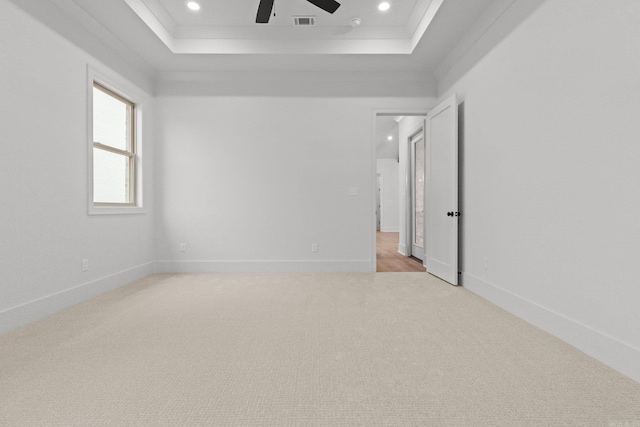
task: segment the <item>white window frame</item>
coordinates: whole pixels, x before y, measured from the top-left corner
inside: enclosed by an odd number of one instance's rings
[[[143,207],[142,164],[142,149],[143,145],[142,132],[142,115],[144,108],[142,94],[129,83],[118,77],[97,70],[88,64],[87,69],[87,151],[88,174],[87,178],[88,200],[88,215],[131,214],[139,214],[146,213]],[[131,185],[134,192],[134,200],[127,204],[116,204],[94,203],[93,182],[94,176],[93,171],[94,145],[93,136],[93,97],[94,83],[134,105],[133,118],[133,143],[135,147],[133,155]]]

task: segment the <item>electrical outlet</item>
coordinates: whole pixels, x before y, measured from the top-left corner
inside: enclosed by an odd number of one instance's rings
[[[184,243],[180,243],[179,247],[179,251],[182,252],[186,252],[186,244]]]
[[[312,243],[311,248],[312,252],[318,252],[318,243]]]
[[[89,270],[89,260],[87,259],[83,259],[81,263],[81,271],[84,272]]]
[[[483,269],[487,270],[488,268],[488,258],[484,257],[483,259],[482,257],[482,261]]]

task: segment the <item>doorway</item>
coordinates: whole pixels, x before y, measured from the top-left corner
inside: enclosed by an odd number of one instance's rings
[[[374,112],[374,117],[392,116],[401,117],[397,121],[402,125],[398,140],[398,154],[400,190],[403,195],[400,204],[400,218],[398,252],[406,256],[415,251],[423,256],[423,264],[430,273],[453,285],[459,285],[458,254],[458,230],[461,213],[458,209],[458,106],[456,94],[454,92],[427,112],[414,114]],[[377,270],[376,259],[377,255],[376,234],[374,231],[372,250],[372,272]],[[411,197],[411,186],[415,188],[422,187],[423,199]],[[411,151],[414,158],[423,157],[425,162],[421,165],[416,161],[411,166]],[[377,122],[374,122],[374,134],[379,137]],[[422,129],[422,140],[413,137],[418,135]],[[404,141],[408,141],[404,148],[400,145]],[[413,125],[414,132],[407,133]],[[374,149],[378,147],[377,143],[371,145]],[[375,222],[370,225],[375,231]],[[411,174],[412,167],[417,173]],[[424,230],[420,236],[419,228]],[[405,140],[405,134],[411,136]],[[377,155],[372,158],[377,162]],[[421,220],[423,227],[418,226]],[[424,176],[420,182],[420,175]],[[371,221],[375,221],[374,214]]]
[[[426,112],[404,111],[396,112],[375,113],[375,129],[376,141],[373,145],[376,152],[375,185],[376,192],[375,203],[375,227],[373,247],[376,253],[373,271],[384,272],[401,272],[426,271],[422,261],[424,254],[424,232],[419,230],[424,228],[424,137],[421,142],[415,139],[411,145],[409,136],[416,136],[416,122],[422,130]],[[411,159],[411,146],[418,149],[417,162]],[[406,228],[415,223],[419,223],[417,232],[409,233]],[[418,198],[406,189],[410,183],[410,188],[417,190]],[[417,181],[410,177],[417,170],[418,176]],[[415,258],[411,254],[418,254],[421,258]],[[380,215],[380,224],[378,225],[378,211]],[[377,194],[381,196],[378,204]],[[414,216],[405,217],[413,212]]]

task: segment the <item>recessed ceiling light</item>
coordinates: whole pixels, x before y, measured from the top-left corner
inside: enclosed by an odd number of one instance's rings
[[[194,1],[187,1],[186,4],[189,9],[193,11],[199,11],[201,7],[200,6],[198,2]]]
[[[378,9],[381,11],[387,11],[390,7],[391,6],[390,3],[385,1],[386,2],[382,2],[378,5]]]
[[[393,136],[389,135],[387,138],[388,141],[392,141],[393,140]]]

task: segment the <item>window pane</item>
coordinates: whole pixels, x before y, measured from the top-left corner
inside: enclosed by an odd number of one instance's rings
[[[94,188],[94,203],[129,203],[129,176],[130,162],[128,157],[100,149],[94,148],[93,152]]]
[[[127,151],[131,151],[131,144],[130,140],[131,130],[131,106],[107,94],[101,90],[93,87],[93,141]]]

